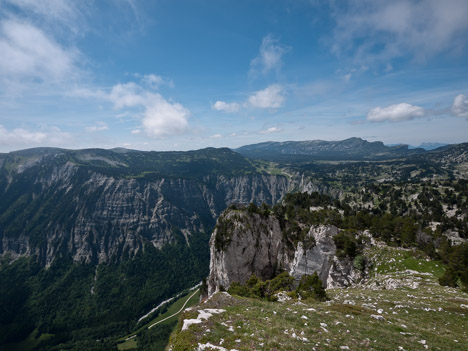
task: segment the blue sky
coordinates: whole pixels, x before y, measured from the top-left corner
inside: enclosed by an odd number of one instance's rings
[[[341,140],[355,135],[371,141],[380,140],[388,144],[405,143],[415,145],[425,142],[468,142],[468,1],[464,0],[364,0],[360,1],[280,0],[275,1],[175,0],[144,1],[132,0],[96,1],[46,0],[1,0],[0,5],[0,152],[40,146],[54,146],[67,148],[122,147],[145,150],[184,150],[215,146],[233,147],[270,140]]]

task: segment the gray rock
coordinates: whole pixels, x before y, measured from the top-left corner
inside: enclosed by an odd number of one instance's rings
[[[149,244],[159,248],[168,243],[174,242],[176,233],[181,233],[187,242],[193,233],[208,232],[215,223],[218,216],[232,203],[275,203],[297,183],[294,179],[285,176],[256,173],[236,176],[208,175],[201,179],[179,178],[163,178],[151,180],[108,176],[70,161],[59,153],[37,157],[18,166],[16,171],[9,174],[9,183],[13,182],[19,177],[29,177],[27,186],[34,185],[34,191],[26,194],[33,199],[42,197],[41,206],[50,199],[62,205],[45,213],[41,224],[41,245],[31,242],[30,231],[26,222],[16,227],[14,235],[8,234],[5,228],[0,227],[0,256],[7,256],[14,259],[23,256],[37,255],[44,265],[49,265],[59,253],[69,253],[76,262],[97,263],[106,262],[113,257],[132,256],[141,251]],[[84,154],[79,160],[103,162],[111,166],[123,165],[113,159]],[[67,206],[67,217],[61,216],[62,206]],[[0,195],[9,192],[7,188],[0,188]]]
[[[223,223],[227,224],[227,231],[223,233],[229,242],[225,247],[216,247],[216,237],[221,232],[219,228],[215,229],[210,240],[210,250],[211,254],[210,267],[210,273],[208,281],[208,292],[210,296],[222,287],[227,289],[232,282],[239,282],[243,285],[253,273],[263,280],[271,279],[281,270],[287,271],[298,282],[303,275],[317,272],[325,287],[345,287],[356,283],[362,279],[362,273],[354,268],[350,259],[339,260],[336,256],[336,247],[332,238],[340,231],[334,226],[312,226],[309,230],[307,236],[313,237],[316,243],[314,247],[304,250],[304,242],[299,242],[295,248],[284,237],[278,219],[272,215],[264,218],[258,214],[251,214],[244,210],[228,210],[218,219],[218,224]]]
[[[249,214],[245,211],[229,211],[224,215],[222,215],[218,221],[228,221],[231,225],[229,229],[229,233],[231,237],[230,243],[226,249],[218,249],[216,246],[216,235],[218,235],[219,229],[215,229],[210,241],[210,251],[211,255],[210,266],[210,273],[208,285],[210,295],[221,287],[228,288],[233,281],[244,283],[254,274],[263,279],[268,279],[282,266],[287,258],[284,256],[285,252],[281,229],[279,223],[274,217],[262,218],[257,214]]]

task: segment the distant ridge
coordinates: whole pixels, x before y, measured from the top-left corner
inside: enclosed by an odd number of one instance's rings
[[[246,157],[262,159],[273,161],[330,160],[378,160],[402,157],[425,153],[426,149],[418,148],[411,149],[406,145],[385,146],[383,142],[377,141],[371,142],[357,137],[353,137],[340,141],[327,141],[321,140],[299,141],[273,142],[266,142],[243,146],[234,150]]]
[[[427,151],[435,150],[436,149],[447,146],[449,146],[452,144],[433,142],[425,142],[423,143],[422,143],[418,146],[409,146],[410,149],[421,148]]]

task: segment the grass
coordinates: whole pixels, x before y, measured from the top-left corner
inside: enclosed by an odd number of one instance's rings
[[[187,300],[186,308],[194,305],[199,302],[200,298],[200,294],[199,291],[192,296],[193,292],[189,292],[189,294],[182,297],[173,302],[171,306],[167,310],[165,313],[159,315],[155,318],[141,326],[132,333],[118,340],[122,343],[117,344],[118,350],[126,350],[133,349],[137,348],[138,338],[138,334],[152,325],[174,314],[180,310]],[[155,326],[152,328],[157,328],[158,326],[166,324],[178,319],[179,314],[174,316]],[[127,339],[135,335],[137,335],[135,338]]]
[[[27,351],[35,349],[42,341],[46,341],[54,336],[51,334],[42,334],[38,335],[38,331],[36,328],[28,337],[20,342],[7,344],[3,347],[2,351]]]
[[[257,173],[267,173],[271,175],[274,175],[285,176],[289,178],[291,177],[285,170],[278,167],[276,163],[267,161],[257,160],[250,160],[250,162],[255,169]]]
[[[355,350],[363,349],[376,350],[464,350],[468,350],[468,295],[459,290],[440,286],[437,282],[437,278],[444,271],[440,263],[427,261],[416,252],[401,249],[384,247],[372,249],[374,265],[378,273],[397,280],[411,280],[419,284],[416,289],[405,287],[389,290],[373,290],[368,284],[346,289],[328,289],[330,301],[323,303],[312,300],[302,301],[292,300],[283,303],[231,296],[225,293],[219,293],[197,308],[224,308],[226,312],[214,315],[202,324],[193,325],[187,330],[181,331],[182,320],[171,337],[172,350],[192,350],[196,345],[209,343],[229,349],[246,350],[336,350],[344,349]],[[197,317],[197,309],[184,313],[184,319]],[[382,316],[383,320],[376,319],[375,316]]]
[[[118,350],[127,350],[136,349],[137,347],[136,337],[128,340],[123,343],[117,345]]]
[[[191,295],[192,295],[192,291],[189,294],[175,301],[168,309],[165,313],[158,316],[142,327],[141,327],[137,330],[140,330],[148,327],[175,313],[180,310],[180,309]],[[187,303],[186,308],[190,307],[199,302],[200,298],[200,293],[198,292],[192,297],[191,297],[189,302]],[[171,318],[165,321],[165,322],[169,322],[173,320],[178,318],[178,316],[175,316]]]
[[[373,261],[377,263],[374,268],[374,272],[380,274],[388,274],[406,271],[407,270],[411,270],[423,273],[428,273],[437,278],[441,277],[444,274],[445,270],[443,263],[436,261],[421,258],[425,256],[425,255],[412,250],[404,250],[400,248],[385,247],[385,248],[374,249],[369,254],[374,257]],[[375,255],[378,255],[380,259],[376,259]]]

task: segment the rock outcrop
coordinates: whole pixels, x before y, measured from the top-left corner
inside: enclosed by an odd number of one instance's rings
[[[253,273],[263,280],[272,279],[279,271],[286,271],[298,281],[303,275],[317,272],[325,287],[345,287],[356,283],[363,278],[361,272],[355,269],[351,260],[347,258],[339,260],[336,254],[336,248],[333,238],[340,230],[334,226],[319,225],[310,227],[303,241],[293,244],[285,237],[285,230],[281,228],[280,221],[273,215],[263,216],[256,213],[250,213],[246,210],[230,209],[221,215],[210,241],[210,274],[208,280],[208,294],[210,295],[222,288],[227,289],[232,282],[239,282],[243,285]],[[311,246],[310,242],[316,243]]]
[[[217,226],[210,240],[210,250],[211,258],[210,263],[209,294],[222,287],[228,288],[232,281],[244,283],[253,274],[264,279],[269,278],[276,273],[277,269],[284,266],[284,262],[288,261],[287,252],[282,237],[282,233],[279,222],[273,217],[262,218],[259,214],[250,214],[245,211],[229,210],[218,219]]]

